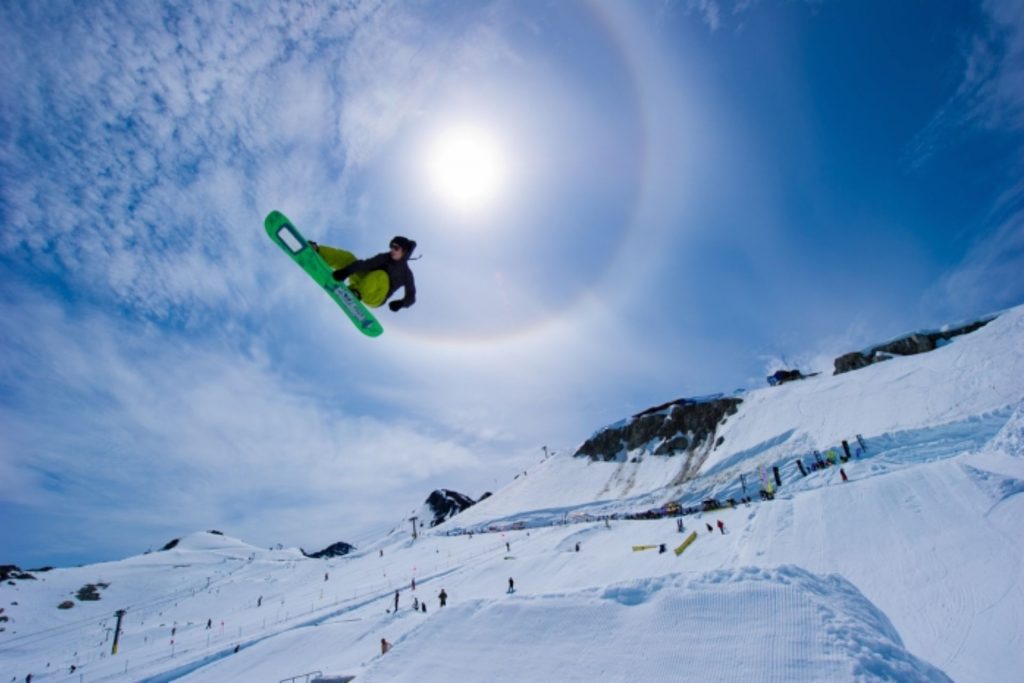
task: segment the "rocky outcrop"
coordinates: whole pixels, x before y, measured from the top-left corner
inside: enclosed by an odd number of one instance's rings
[[[573,457],[588,457],[593,460],[610,461],[623,459],[628,453],[641,449],[648,454],[669,456],[712,446],[715,440],[717,427],[726,417],[735,413],[742,399],[735,397],[714,397],[703,399],[681,399],[650,408],[621,423],[606,428],[598,432],[580,446]]]
[[[445,489],[432,491],[425,504],[432,514],[432,518],[429,525],[433,528],[477,503],[472,498],[457,492]]]
[[[958,336],[973,332],[989,323],[995,317],[990,317],[969,324],[937,331],[915,333],[860,352],[851,352],[834,359],[834,375],[856,370],[897,356],[913,355],[932,351],[944,342]]]
[[[87,584],[80,588],[76,594],[77,599],[80,601],[99,601],[101,598],[100,590],[104,590],[109,588],[109,583],[100,582],[93,584]]]
[[[303,555],[310,558],[319,559],[324,559],[344,556],[355,550],[355,546],[344,542],[337,542],[320,551],[310,554],[302,550]]]
[[[768,384],[772,386],[777,386],[789,382],[813,377],[819,373],[804,374],[798,369],[792,370],[782,369],[776,371],[771,375],[767,377]]]
[[[0,582],[11,580],[34,580],[37,578],[31,574],[21,570],[17,565],[0,565]]]

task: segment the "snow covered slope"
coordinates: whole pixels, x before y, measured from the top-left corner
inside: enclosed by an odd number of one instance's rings
[[[747,393],[739,412],[722,427],[725,440],[693,481],[675,484],[672,459],[646,456],[638,463],[606,463],[568,457],[552,457],[500,491],[414,541],[409,532],[390,535],[367,552],[326,560],[312,560],[293,550],[269,551],[208,533],[185,538],[175,549],[116,562],[38,574],[39,580],[0,585],[0,605],[10,619],[0,637],[0,671],[9,679],[32,673],[38,681],[279,681],[310,672],[355,675],[357,681],[683,680],[764,681],[1016,681],[1024,667],[1024,311],[1013,309],[982,329],[930,353],[888,361],[836,377],[820,377]],[[688,503],[742,494],[739,474],[754,475],[760,467],[780,466],[783,482],[774,499],[677,518],[622,520],[671,499]],[[839,466],[799,475],[794,460],[858,435],[866,437],[867,452]],[[109,654],[114,610],[126,609],[119,655]],[[81,602],[74,593],[86,584],[105,584],[99,602]],[[697,539],[678,557],[672,550],[694,531]],[[56,609],[66,599],[76,603],[71,610]],[[382,637],[394,647],[381,656]],[[618,515],[595,521],[585,515]],[[449,604],[438,606],[442,588]]]
[[[878,447],[896,447],[901,440],[930,435],[930,428],[947,427],[943,440],[951,439],[951,454],[980,444],[998,430],[1024,392],[1024,307],[1011,309],[986,326],[929,353],[898,358],[837,376],[824,375],[745,393],[737,412],[718,429],[724,443],[712,452],[701,469],[705,481],[676,484],[686,459],[643,454],[637,462],[595,462],[582,458],[557,457],[549,459],[501,491],[456,518],[452,523],[466,528],[496,519],[530,519],[522,513],[535,509],[551,512],[600,514],[623,507],[593,504],[626,499],[629,510],[646,504],[653,507],[670,500],[699,502],[700,496],[743,496],[737,484],[741,472],[753,483],[759,466],[783,466],[791,479],[799,475],[793,458],[809,456],[816,449],[841,448],[841,440],[853,441],[858,433]],[[979,420],[987,422],[978,430],[971,424]]]

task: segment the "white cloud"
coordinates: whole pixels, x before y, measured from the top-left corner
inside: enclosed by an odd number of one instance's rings
[[[347,402],[328,397],[319,377],[288,379],[274,369],[268,358],[200,344],[150,328],[138,328],[101,314],[69,314],[51,302],[34,295],[24,295],[2,303],[4,361],[0,369],[0,380],[10,401],[0,407],[0,469],[7,473],[0,483],[0,500],[46,513],[59,508],[71,517],[63,533],[83,534],[105,542],[121,533],[117,524],[99,525],[100,520],[121,520],[147,534],[164,527],[187,531],[210,526],[230,526],[254,543],[327,540],[331,534],[356,533],[415,506],[439,480],[480,484],[493,478],[494,453],[474,450],[437,427],[427,428],[408,419],[378,419],[359,409],[359,399]],[[135,539],[141,547],[156,541],[151,537]],[[321,527],[309,526],[309,517],[321,520]]]
[[[966,130],[984,130],[1017,133],[1024,129],[1024,4],[986,0],[982,5],[982,25],[966,45],[963,57],[963,69],[957,89],[913,142],[910,148],[912,164],[919,166],[926,163],[937,151],[960,140]],[[967,316],[1020,303],[1024,298],[1024,282],[1018,273],[1024,272],[1024,212],[1020,208],[1024,187],[1013,170],[1024,166],[1024,148],[1018,146],[1007,150],[1008,177],[1013,179],[1006,188],[996,188],[997,195],[988,216],[978,225],[978,234],[969,246],[959,264],[933,287],[925,298],[954,315]]]
[[[269,207],[318,205],[325,218],[345,213],[345,175],[372,158],[416,111],[437,77],[484,53],[476,33],[487,30],[467,21],[465,38],[449,26],[443,36],[410,8],[361,1],[340,6],[300,5],[258,8],[216,5],[180,9],[157,5],[120,6],[94,3],[70,13],[43,5],[7,5],[0,12],[0,24],[8,38],[2,113],[6,142],[0,150],[0,184],[5,212],[0,252],[25,258],[34,268],[157,320],[203,319],[234,303],[235,292],[250,290],[263,271],[250,248],[262,239],[258,224]],[[222,268],[227,261],[242,261],[250,267]]]
[[[698,16],[711,32],[715,32],[725,27],[729,19],[735,19],[746,13],[758,4],[761,0],[663,0],[660,10],[660,14],[664,15],[680,9],[687,14]],[[805,0],[808,4],[815,5],[820,0]]]
[[[1020,304],[1024,299],[1024,279],[1021,275],[1024,271],[1024,210],[1018,208],[975,241],[969,248],[958,266],[942,278],[933,291],[955,316],[969,316]],[[1017,186],[1016,191],[1017,197],[1024,196],[1024,188]]]
[[[959,83],[954,93],[910,144],[908,151],[910,163],[915,166],[923,165],[937,152],[962,137],[962,131],[973,128],[1019,130],[1024,126],[1024,23],[1024,7],[1019,3],[986,0],[982,5],[982,23],[978,32],[965,43]]]

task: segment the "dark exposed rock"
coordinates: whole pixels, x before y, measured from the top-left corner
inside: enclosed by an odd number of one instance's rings
[[[928,352],[938,347],[941,342],[950,340],[954,337],[974,332],[992,321],[995,317],[990,317],[964,325],[939,331],[914,333],[887,343],[873,347],[864,352],[851,352],[838,357],[834,362],[834,375],[859,369],[880,361],[887,360],[895,356],[905,356]]]
[[[310,554],[302,550],[303,555],[310,558],[321,559],[331,558],[344,556],[355,550],[355,546],[344,542],[337,542],[320,551]]]
[[[488,491],[488,492],[483,493],[480,497],[476,502],[478,503],[492,496],[492,493]]]
[[[180,539],[175,538],[170,541],[161,548],[161,551],[165,551],[170,550],[176,547],[180,543]]]
[[[725,417],[735,413],[742,399],[735,397],[716,397],[708,399],[680,399],[645,410],[625,422],[601,430],[585,442],[575,453],[573,457],[588,457],[594,460],[612,461],[625,457],[626,453],[645,446],[652,455],[670,455],[695,451],[712,443],[717,427]]]
[[[12,580],[34,580],[37,578],[29,573],[22,571],[17,565],[0,565],[0,582]]]
[[[100,582],[95,584],[87,584],[78,590],[76,596],[79,601],[96,601],[100,600],[100,589],[105,589],[109,587],[109,584]]]
[[[876,361],[871,359],[866,355],[860,352],[850,352],[837,357],[834,361],[834,375],[840,374],[866,367]]]
[[[791,370],[782,369],[776,371],[771,375],[766,378],[769,385],[774,386],[780,385],[792,381],[799,380],[815,376],[820,373],[803,374],[799,369]]]
[[[58,609],[66,610],[74,607],[75,603],[70,600],[65,600],[58,605]]]
[[[430,522],[430,527],[435,527],[475,504],[474,500],[468,496],[457,492],[445,489],[439,489],[432,492],[426,501],[427,506],[433,514],[433,518]]]
[[[208,533],[215,535],[224,536],[223,532],[216,530],[209,530]]]

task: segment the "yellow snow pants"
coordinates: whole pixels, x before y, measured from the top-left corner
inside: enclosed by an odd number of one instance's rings
[[[380,270],[363,273],[355,273],[349,277],[347,283],[350,289],[357,290],[364,304],[373,308],[381,306],[386,299],[390,284],[387,272]],[[325,245],[319,245],[318,252],[327,264],[334,270],[342,269],[359,259],[350,252]]]

